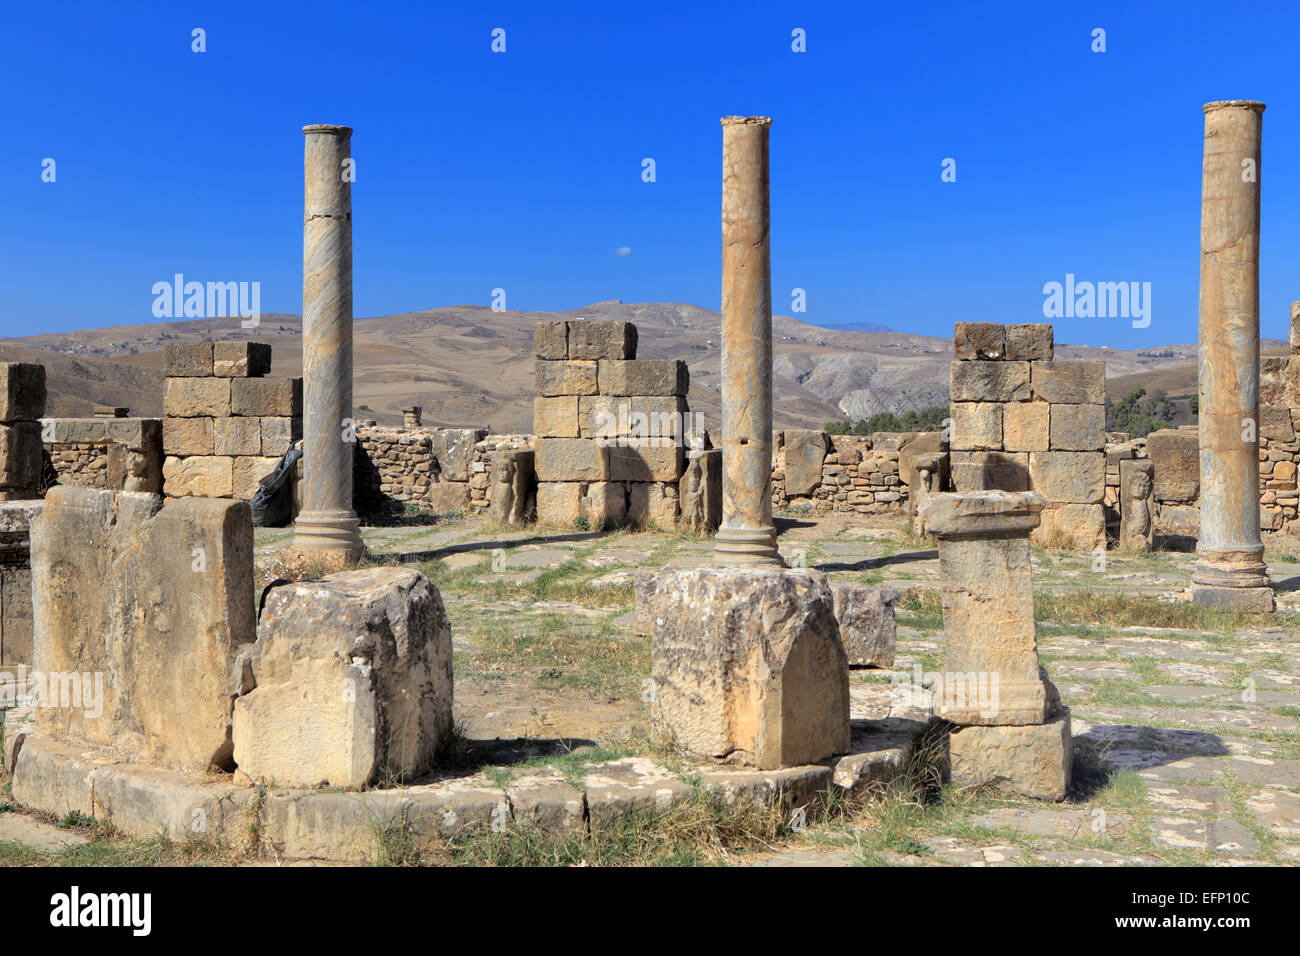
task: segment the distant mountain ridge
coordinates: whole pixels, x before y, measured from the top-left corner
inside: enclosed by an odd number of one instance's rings
[[[355,320],[354,400],[357,417],[400,423],[402,406],[422,405],[427,424],[486,426],[496,431],[531,432],[534,391],[532,332],[535,322],[563,319],[619,319],[634,322],[639,328],[639,357],[685,359],[691,372],[690,405],[711,429],[720,426],[720,315],[714,311],[683,303],[624,303],[613,299],[566,311],[544,312],[494,311],[486,306],[462,305]],[[948,403],[948,367],[953,358],[951,339],[897,332],[872,322],[822,328],[788,316],[773,316],[775,427],[822,427],[827,421],[866,418],[882,410],[897,414]],[[242,329],[238,318],[178,321],[37,335],[0,341],[0,361],[41,361],[47,365],[51,416],[87,415],[95,404],[127,405],[135,415],[160,416],[163,376],[163,349],[168,341],[256,339],[273,345],[273,375],[301,375],[301,319],[294,315],[264,314],[257,329]],[[1109,376],[1134,376],[1196,363],[1195,343],[1133,351],[1060,344],[1057,358],[1105,360]]]

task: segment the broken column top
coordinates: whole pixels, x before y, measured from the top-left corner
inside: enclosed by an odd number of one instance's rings
[[[734,115],[722,117],[720,121],[722,125],[747,125],[770,126],[772,122],[771,117],[759,116],[743,116]]]
[[[1266,104],[1260,101],[1244,100],[1228,100],[1224,101],[1216,101],[1208,103],[1203,106],[1203,111],[1207,113],[1218,109],[1229,108],[1254,109],[1262,113],[1266,107]]]
[[[351,135],[353,131],[351,127],[329,124],[310,124],[302,127],[303,134],[318,133]]]
[[[951,537],[1026,533],[1038,526],[1045,503],[1043,496],[1035,492],[1013,492],[990,490],[966,493],[938,493],[928,496],[918,509],[918,514],[925,519],[928,530],[939,537]]]

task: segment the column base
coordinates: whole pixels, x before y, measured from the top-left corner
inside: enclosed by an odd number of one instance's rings
[[[1192,583],[1216,588],[1245,589],[1271,587],[1261,547],[1242,551],[1229,551],[1198,549],[1198,561],[1193,570]]]
[[[301,512],[294,525],[295,535],[289,550],[308,553],[334,555],[348,563],[356,561],[364,552],[364,546],[359,531],[360,521],[352,511],[333,511],[329,512]]]
[[[715,536],[714,564],[722,565],[769,565],[777,567],[786,566],[776,545],[776,528],[768,526],[759,528],[720,528]]]
[[[1193,603],[1202,607],[1224,610],[1270,613],[1276,610],[1274,592],[1271,587],[1233,587],[1211,586],[1193,583],[1191,590]]]

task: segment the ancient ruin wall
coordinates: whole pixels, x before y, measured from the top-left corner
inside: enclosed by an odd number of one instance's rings
[[[245,342],[194,343],[168,343],[166,350],[166,379],[164,396],[163,443],[165,453],[163,490],[168,497],[253,498],[262,479],[276,469],[283,455],[302,437],[303,379],[265,377],[272,364],[269,344]]]

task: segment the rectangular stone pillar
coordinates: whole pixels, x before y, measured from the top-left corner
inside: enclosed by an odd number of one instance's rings
[[[327,125],[306,125],[303,309],[304,416],[303,509],[296,520],[293,549],[328,554],[330,563],[343,565],[360,557],[363,547],[352,499],[354,441],[345,438],[354,432],[344,426],[352,419],[353,371],[352,234],[350,186],[350,127]]]
[[[722,215],[723,253],[721,370],[722,374],[723,518],[715,539],[715,560],[721,564],[783,564],[776,545],[776,534],[771,517],[772,422],[772,332],[769,231],[769,117],[723,117],[723,192]]]
[[[1206,104],[1202,196],[1199,353],[1200,529],[1192,588],[1193,600],[1200,605],[1264,611],[1274,610],[1274,599],[1264,562],[1260,526],[1258,440],[1258,397],[1260,370],[1258,278],[1262,102],[1225,101]]]
[[[965,494],[932,493],[920,508],[920,516],[939,541],[946,667],[935,690],[934,714],[955,724],[948,737],[952,781],[963,786],[999,785],[1034,798],[1063,800],[1069,788],[1072,766],[1071,718],[1038,660],[1035,630],[1029,535],[1038,524],[1045,500],[1035,492],[982,491]]]

